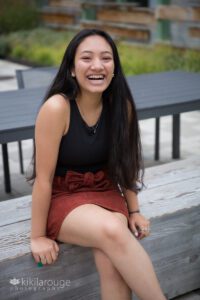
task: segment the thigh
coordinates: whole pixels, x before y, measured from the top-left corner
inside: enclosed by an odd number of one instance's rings
[[[88,247],[99,248],[104,238],[104,234],[105,230],[109,230],[109,226],[111,232],[113,227],[121,228],[126,227],[127,229],[127,218],[123,214],[119,213],[113,212],[102,207],[94,204],[84,204],[79,206],[74,209],[67,215],[62,224],[58,235],[57,240],[63,242]]]

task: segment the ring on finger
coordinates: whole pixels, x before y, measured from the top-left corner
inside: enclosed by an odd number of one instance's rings
[[[145,228],[141,228],[141,231],[150,231],[150,229],[146,227]]]

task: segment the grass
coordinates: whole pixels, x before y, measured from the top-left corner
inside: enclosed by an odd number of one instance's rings
[[[38,28],[30,31],[21,31],[4,36],[0,35],[0,57],[7,57],[43,66],[58,66],[60,63],[67,45],[75,33],[73,33],[64,31],[60,32],[42,28]],[[176,49],[172,47],[163,45],[149,46],[137,46],[118,41],[117,45],[125,75],[128,75],[155,72],[180,69],[182,70],[200,72],[200,51],[188,49],[185,50],[181,49]]]

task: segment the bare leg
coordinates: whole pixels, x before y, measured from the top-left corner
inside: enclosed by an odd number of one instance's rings
[[[131,300],[132,296],[131,297],[132,293],[131,290],[126,283],[121,275],[104,252],[97,248],[93,248],[94,258],[95,258],[95,262],[100,279],[101,295],[101,300]]]
[[[149,257],[141,245],[135,238],[122,220],[121,220],[113,213],[101,207],[91,204],[87,204],[79,206],[75,209],[67,216],[62,225],[57,239],[63,242],[101,249],[110,259],[110,260],[129,286],[141,300],[166,300],[162,292],[158,281]],[[122,218],[126,219],[124,215]]]
[[[132,298],[132,292],[131,290],[121,275],[115,267],[107,255],[101,250],[97,248],[93,248],[93,251],[96,267],[99,274],[100,279],[101,293],[101,300],[131,300]],[[128,224],[127,219],[123,217],[120,213],[117,213],[113,212],[116,216],[122,220],[127,227]]]

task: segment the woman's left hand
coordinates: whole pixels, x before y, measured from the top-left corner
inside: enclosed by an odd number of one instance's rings
[[[149,236],[150,232],[150,224],[149,220],[147,220],[144,216],[139,213],[134,213],[136,214],[130,214],[129,219],[129,227],[136,237],[140,240],[148,236]],[[137,234],[138,232],[138,236]]]

